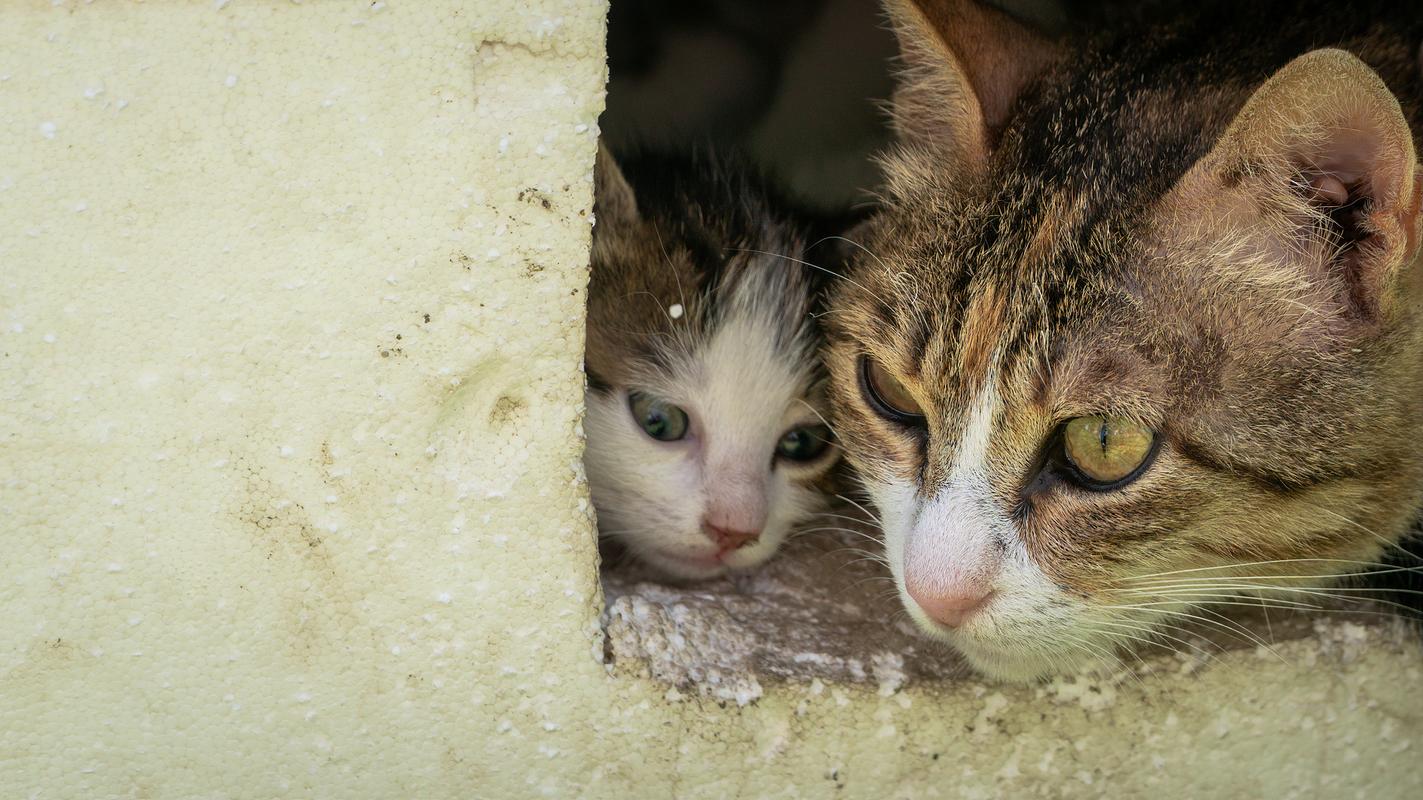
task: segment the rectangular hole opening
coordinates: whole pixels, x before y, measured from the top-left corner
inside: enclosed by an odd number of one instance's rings
[[[893,89],[894,38],[883,22],[878,4],[861,0],[793,0],[783,3],[729,3],[706,0],[673,4],[644,0],[612,0],[608,36],[610,83],[601,137],[613,152],[674,149],[692,142],[745,152],[755,166],[777,175],[780,189],[808,210],[834,214],[865,200],[879,181],[873,156],[890,142],[891,133],[884,107]],[[963,679],[972,673],[950,649],[919,634],[906,614],[881,558],[882,546],[868,510],[851,501],[836,500],[821,514],[806,517],[768,563],[708,580],[672,581],[605,535],[601,549],[608,659],[619,666],[631,666],[661,681],[723,701],[745,703],[756,699],[769,679],[897,687],[908,681]],[[1208,661],[1221,650],[1252,648],[1311,634],[1311,616],[1237,608],[1177,629],[1136,653],[1122,654],[1124,670],[1150,671],[1148,651],[1183,661]],[[1050,25],[1061,25],[1065,4],[1028,0],[1003,4]],[[640,512],[648,519],[669,514],[666,508],[649,507]]]

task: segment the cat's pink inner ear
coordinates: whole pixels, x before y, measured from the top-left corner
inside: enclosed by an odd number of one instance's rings
[[[1418,177],[1411,132],[1393,95],[1377,95],[1365,90],[1339,103],[1333,118],[1325,117],[1320,135],[1305,137],[1298,159],[1312,189],[1311,205],[1331,217],[1343,242],[1352,245],[1337,256],[1336,265],[1354,292],[1354,302],[1365,312],[1377,312],[1385,301],[1396,272],[1417,257],[1419,214]]]
[[[1349,199],[1349,191],[1343,182],[1336,176],[1332,174],[1319,174],[1309,179],[1312,197],[1315,202],[1326,205],[1339,206],[1347,205]]]
[[[1217,214],[1247,235],[1274,230],[1274,240],[1261,244],[1278,262],[1295,258],[1307,277],[1323,278],[1347,288],[1348,296],[1342,299],[1371,316],[1389,301],[1389,292],[1400,269],[1418,256],[1420,213],[1419,177],[1411,129],[1396,98],[1378,75],[1355,56],[1340,50],[1316,50],[1290,62],[1252,94],[1211,153],[1188,172],[1173,192],[1176,209],[1203,219]],[[1261,216],[1253,230],[1243,215],[1269,215],[1260,208],[1313,213],[1320,223],[1282,228]],[[1326,254],[1313,263],[1308,254]]]
[[[1058,46],[1001,11],[975,0],[884,0],[900,45],[904,71],[894,98],[894,118],[901,135],[909,140],[950,146],[969,167],[986,160],[1022,91],[1058,57]]]

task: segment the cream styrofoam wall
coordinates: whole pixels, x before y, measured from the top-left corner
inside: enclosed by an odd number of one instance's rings
[[[242,796],[391,796],[405,787],[477,787],[480,774],[516,768],[537,752],[515,736],[493,734],[506,715],[523,730],[563,717],[560,683],[597,680],[593,544],[577,478],[580,361],[591,164],[604,79],[602,2],[209,2],[9,4],[0,13],[0,322],[5,576],[0,583],[0,752],[8,754],[0,796],[178,796],[223,788]]]
[[[1206,796],[1418,793],[1419,665],[1415,645],[1392,628],[1321,622],[1318,636],[1283,643],[1279,660],[1240,650],[1192,672],[1167,659],[1139,682],[1061,682],[1045,688],[766,681],[756,702],[720,704],[646,679],[636,661],[603,665],[594,538],[579,466],[580,362],[593,151],[604,82],[602,0],[75,2],[9,2],[0,9],[0,639],[0,797],[821,797],[1156,796],[1195,782]]]

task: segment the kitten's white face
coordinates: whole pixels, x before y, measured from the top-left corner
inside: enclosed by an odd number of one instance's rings
[[[822,420],[809,397],[812,374],[804,353],[777,351],[775,308],[760,302],[734,306],[710,338],[633,385],[589,394],[586,418],[587,450],[585,461],[601,533],[624,543],[641,560],[676,578],[701,579],[763,563],[775,553],[790,530],[824,505],[822,495],[808,485],[826,471],[835,456]],[[675,336],[678,319],[669,320]]]

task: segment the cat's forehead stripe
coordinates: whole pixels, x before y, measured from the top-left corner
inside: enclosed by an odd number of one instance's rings
[[[990,358],[1000,335],[1006,312],[1006,293],[993,283],[986,283],[970,302],[965,312],[960,330],[959,362],[964,378],[977,384],[976,378],[983,375],[987,370]]]

